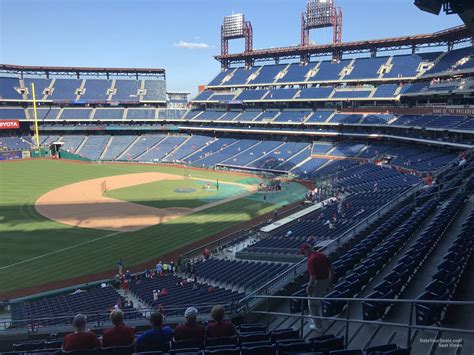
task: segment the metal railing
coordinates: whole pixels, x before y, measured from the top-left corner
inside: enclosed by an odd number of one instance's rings
[[[474,329],[467,329],[453,328],[438,326],[418,325],[413,321],[414,307],[419,304],[424,305],[463,306],[474,306],[474,301],[451,301],[429,300],[401,299],[354,298],[331,298],[317,297],[283,296],[250,295],[246,299],[245,309],[250,313],[266,315],[267,330],[269,326],[269,316],[273,315],[278,316],[291,317],[300,319],[300,334],[303,338],[304,323],[305,319],[313,319],[328,320],[336,322],[344,322],[345,341],[346,349],[348,344],[350,324],[354,323],[393,327],[406,328],[407,334],[406,343],[407,347],[411,347],[412,330],[431,330],[441,332],[452,332],[460,334],[469,334],[474,335]],[[410,304],[410,309],[406,323],[401,323],[378,320],[369,320],[354,318],[350,318],[351,308],[353,308],[353,303],[361,303],[364,302],[371,302],[391,304]],[[309,301],[335,301],[346,302],[345,317],[330,317],[305,315],[303,304]],[[297,314],[281,312],[270,312],[268,307],[270,299],[289,300],[299,300],[301,304],[301,312]],[[253,299],[259,299],[263,301],[267,301],[267,311],[254,311],[250,305]]]
[[[70,324],[77,313],[70,312],[56,314],[53,316],[31,316],[26,318],[14,319],[0,319],[0,333],[11,330],[23,330],[27,332],[36,332],[44,328],[57,327],[63,327]],[[102,327],[109,322],[110,311],[98,310],[96,311],[90,311],[82,313],[87,317],[89,327],[98,328]],[[123,309],[125,320],[145,320],[154,312],[159,310],[149,307],[144,308]],[[165,319],[176,319],[176,321],[182,320],[184,312],[190,305],[170,305],[164,307],[162,311]],[[199,310],[201,317],[208,315],[215,304],[203,303],[205,304],[192,304]],[[236,308],[234,303],[223,303],[222,305],[226,311],[232,311]]]

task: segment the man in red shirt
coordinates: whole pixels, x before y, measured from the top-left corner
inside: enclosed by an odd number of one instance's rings
[[[133,344],[134,338],[134,333],[133,329],[129,327],[124,325],[124,315],[121,310],[117,309],[112,311],[110,315],[110,319],[114,327],[104,331],[102,341],[102,347],[125,346]]]
[[[73,351],[88,350],[96,348],[99,349],[100,347],[100,343],[94,333],[85,330],[86,324],[86,316],[82,314],[79,314],[74,317],[73,321],[74,333],[69,334],[65,336],[62,347],[62,351]]]
[[[224,307],[220,305],[217,305],[212,308],[211,313],[211,317],[214,319],[215,323],[209,323],[207,327],[207,337],[210,338],[232,336],[236,334],[235,328],[231,322],[224,322]]]
[[[309,281],[306,292],[309,297],[324,297],[328,289],[332,288],[333,273],[330,261],[325,254],[313,250],[310,244],[306,243],[303,243],[300,248],[301,253],[307,257],[307,265],[309,277]],[[321,316],[321,302],[314,300],[308,300],[308,305],[310,316]],[[321,319],[310,319],[310,329],[321,331],[323,323]]]
[[[198,347],[202,347],[204,341],[205,335],[205,330],[203,326],[196,323],[198,311],[195,307],[188,307],[185,312],[186,323],[178,325],[175,329],[174,336],[175,341],[187,340],[191,340],[194,346]]]

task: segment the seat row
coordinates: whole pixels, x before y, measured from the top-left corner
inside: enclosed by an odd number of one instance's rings
[[[393,299],[398,298],[414,277],[419,269],[429,257],[431,253],[436,247],[438,242],[445,234],[448,228],[456,216],[460,207],[463,203],[465,197],[463,193],[459,193],[447,201],[442,207],[438,209],[434,217],[423,231],[417,238],[414,244],[406,251],[392,270],[384,279],[384,281],[376,285],[373,292],[367,296],[367,298],[382,299]],[[377,302],[368,301],[362,302],[363,312],[363,318],[367,320],[374,320],[383,316],[389,311],[391,304],[387,302]]]
[[[467,220],[463,223],[461,231],[452,244],[437,267],[437,272],[433,275],[432,280],[425,288],[425,291],[416,299],[423,300],[451,300],[454,296],[457,287],[466,270],[467,265],[471,257],[474,246],[474,210],[472,210]],[[420,304],[415,304],[416,316],[416,323],[419,325],[430,325],[440,322],[443,318],[448,306],[445,304]]]
[[[404,223],[393,232],[389,234],[387,238],[367,255],[367,257],[348,275],[333,288],[335,289],[326,295],[327,298],[343,298],[356,296],[360,291],[366,287],[371,279],[380,272],[383,268],[413,236],[422,224],[434,210],[437,204],[437,200],[431,200],[424,206],[418,210]],[[342,312],[347,302],[324,300],[322,303],[323,316],[333,316]]]

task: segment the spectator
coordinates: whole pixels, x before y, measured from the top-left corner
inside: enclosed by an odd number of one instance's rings
[[[160,260],[156,266],[156,273],[158,274],[162,273],[163,269],[163,266],[161,261]]]
[[[135,337],[133,329],[129,327],[124,324],[124,313],[120,310],[113,310],[110,315],[110,320],[114,326],[112,328],[105,330],[103,334],[102,345],[103,347],[122,346],[132,345]]]
[[[184,315],[186,319],[186,323],[178,325],[175,329],[174,339],[177,341],[186,340],[190,340],[197,346],[202,346],[204,339],[205,335],[205,331],[204,327],[196,322],[197,318],[198,311],[195,307],[190,307],[186,309],[186,310]]]
[[[157,301],[158,299],[158,294],[157,290],[153,290],[153,301]]]
[[[77,314],[74,318],[72,324],[75,330],[74,333],[69,334],[65,336],[62,348],[63,351],[73,351],[88,350],[96,348],[100,348],[100,343],[97,338],[95,334],[89,331],[86,331],[86,323],[87,319],[85,315],[81,314]]]
[[[171,340],[172,332],[171,328],[167,326],[163,328],[163,318],[162,314],[158,312],[155,312],[150,315],[149,322],[150,320],[151,329],[143,333],[137,337],[136,342],[137,351],[156,350],[168,351],[169,347],[169,343]]]
[[[300,248],[301,253],[307,257],[307,265],[309,277],[309,281],[306,292],[309,297],[323,297],[326,293],[328,289],[332,287],[333,271],[329,259],[322,253],[313,251],[312,247],[308,243],[303,243]],[[310,316],[320,316],[321,314],[320,307],[321,309],[321,302],[314,300],[308,300],[308,305]],[[322,319],[310,319],[310,329],[321,331],[322,329]]]
[[[216,323],[209,323],[207,329],[207,337],[213,337],[211,338],[219,337],[234,336],[236,333],[235,329],[232,323],[228,322],[224,322],[224,307],[220,305],[217,305],[212,308],[211,312],[211,316]]]
[[[127,278],[124,278],[122,285],[122,288],[125,294],[128,294],[129,286],[129,282]]]
[[[119,258],[118,261],[118,273],[121,274],[122,274],[123,261],[122,258]]]

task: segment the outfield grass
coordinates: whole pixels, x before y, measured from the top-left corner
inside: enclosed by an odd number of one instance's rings
[[[219,185],[219,190],[217,190],[215,182],[211,183],[207,181],[199,180],[183,179],[185,180],[165,180],[152,182],[108,191],[105,195],[108,197],[145,205],[157,208],[166,208],[175,207],[194,208],[227,198],[237,196],[247,191],[243,186],[232,185],[221,182]],[[193,190],[188,192],[176,192],[177,189],[188,189]],[[205,188],[208,182],[210,186],[210,189]]]
[[[260,193],[236,200],[164,223],[134,232],[124,233],[77,228],[48,220],[39,215],[34,208],[34,201],[44,193],[60,186],[89,179],[130,173],[155,171],[183,176],[183,168],[149,165],[133,165],[79,164],[61,161],[37,160],[31,160],[11,163],[0,163],[0,292],[24,288],[78,276],[86,275],[114,268],[119,257],[123,258],[126,266],[151,261],[180,247],[208,237],[240,223],[248,221],[270,211],[279,206],[293,202],[301,198],[305,191],[304,187],[296,183],[287,186],[282,194],[269,196],[264,203]],[[190,170],[193,177],[223,181],[255,183],[255,179],[248,180],[240,175],[223,174],[219,172]]]

